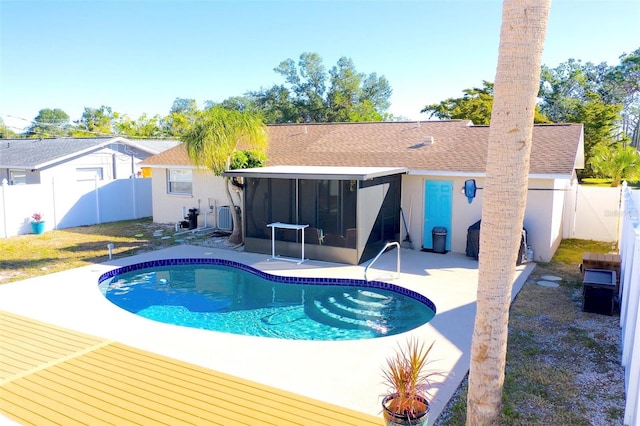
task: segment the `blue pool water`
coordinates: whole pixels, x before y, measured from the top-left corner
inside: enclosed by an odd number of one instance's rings
[[[435,305],[427,298],[415,292],[384,282],[358,280],[288,277],[274,276],[233,261],[206,258],[202,259],[174,259],[146,262],[116,269],[102,275],[99,280],[100,289],[107,299],[119,307],[146,318],[166,323],[236,334],[300,340],[344,340],[367,339],[397,334],[413,329],[430,321],[436,313]]]

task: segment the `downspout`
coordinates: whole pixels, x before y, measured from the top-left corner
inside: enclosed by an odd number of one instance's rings
[[[137,219],[136,197],[136,179],[132,178],[131,180],[130,178],[132,185],[132,196],[133,214],[133,219]]]
[[[56,204],[55,183],[55,177],[52,177],[51,181],[52,185],[52,197],[53,211],[54,229],[58,229],[58,224],[56,212]]]

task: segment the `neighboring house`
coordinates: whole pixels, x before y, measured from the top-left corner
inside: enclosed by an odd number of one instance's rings
[[[109,180],[142,176],[138,162],[179,144],[176,140],[131,140],[120,137],[108,137],[106,138],[63,138],[41,139],[0,139],[0,182],[6,179],[10,185],[49,183],[52,178],[68,179],[76,181],[91,180]]]
[[[469,120],[448,121],[271,125],[267,127],[270,138],[265,168],[229,171],[224,174],[244,178],[246,192],[243,202],[243,221],[246,251],[271,253],[270,230],[263,227],[272,222],[307,224],[320,234],[321,244],[308,243],[305,253],[308,257],[350,263],[360,263],[374,256],[384,242],[406,236],[400,212],[402,206],[414,249],[434,249],[433,228],[446,228],[446,250],[465,254],[469,227],[480,220],[489,130],[489,126],[474,126]],[[578,123],[534,126],[530,164],[527,207],[523,224],[536,261],[549,261],[561,241],[565,209],[576,189],[576,170],[584,167],[583,126]],[[180,221],[187,208],[199,208],[199,226],[215,226],[217,211],[214,207],[227,204],[221,179],[213,177],[210,172],[195,168],[188,158],[184,146],[180,145],[144,161],[140,164],[163,172],[153,173],[152,188],[154,222],[173,222]],[[299,236],[280,230],[278,253],[293,256],[300,253]],[[465,180],[475,179],[478,189],[476,197],[470,200],[464,193]],[[326,240],[327,233],[339,233],[338,243]]]

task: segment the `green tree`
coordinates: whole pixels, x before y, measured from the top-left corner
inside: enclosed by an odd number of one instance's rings
[[[327,109],[324,98],[326,90],[326,72],[320,56],[316,53],[310,53],[306,52],[301,54],[298,63],[298,68],[292,59],[288,59],[280,63],[274,70],[276,72],[282,75],[290,86],[295,97],[294,102],[298,110],[301,122],[327,122]]]
[[[197,103],[195,99],[181,98],[176,98],[174,101],[170,110],[171,113],[181,113],[189,115],[194,115],[198,112]]]
[[[580,123],[584,124],[585,169],[578,172],[580,178],[588,177],[594,175],[590,160],[593,155],[593,148],[599,145],[611,146],[616,140],[624,140],[626,136],[620,132],[621,118],[620,114],[623,108],[623,101],[615,82],[611,75],[613,68],[608,66],[604,63],[597,65],[588,62],[584,64],[578,60],[571,59],[555,68],[542,67],[539,95],[541,112],[554,122]]]
[[[72,136],[77,137],[100,137],[113,135],[115,132],[114,125],[119,116],[118,112],[113,112],[111,108],[103,105],[99,108],[95,108],[85,107],[82,115],[80,119],[76,121],[76,128],[71,131]]]
[[[598,95],[591,94],[592,99],[576,103],[574,109],[566,118],[567,122],[584,123],[584,151],[586,163],[585,169],[578,172],[579,178],[593,176],[594,172],[591,166],[591,159],[594,154],[594,148],[600,145],[607,146],[613,145],[617,138],[617,130],[619,129],[621,104],[607,104],[601,101]]]
[[[620,56],[620,64],[611,68],[606,75],[603,83],[605,95],[610,102],[622,104],[621,117],[622,115],[622,125],[621,127],[623,134],[629,137],[631,141],[631,145],[640,149],[640,48],[629,54],[624,54]]]
[[[358,104],[359,98],[362,75],[356,72],[355,68],[351,59],[343,57],[338,60],[338,64],[329,71],[331,83],[331,88],[327,96],[328,100],[328,107],[327,120],[331,122],[342,122],[349,121],[349,116],[354,107]]]
[[[15,132],[8,128],[5,124],[2,118],[0,118],[0,139],[3,139],[14,138],[17,136]]]
[[[284,60],[273,70],[285,78],[285,85],[278,85],[247,94],[256,101],[257,108],[268,123],[298,122],[365,121],[378,121],[389,118],[387,111],[392,90],[386,78],[375,73],[367,75],[358,72],[350,58],[343,57],[327,72],[318,53],[302,53],[297,63],[292,59]]]
[[[290,91],[283,85],[275,85],[268,89],[263,89],[256,92],[249,92],[248,96],[255,101],[257,111],[262,115],[263,119],[266,123],[285,123],[298,122],[299,118],[298,109],[294,103]]]
[[[254,150],[235,151],[232,156],[230,164],[230,170],[261,167],[265,164],[267,159],[266,154],[262,151],[258,149],[252,149]]]
[[[483,87],[462,90],[464,94],[462,98],[450,98],[437,104],[426,105],[421,111],[421,113],[429,113],[429,118],[434,117],[443,120],[450,120],[455,119],[470,120],[477,125],[489,125],[493,106],[494,94],[494,83],[483,80]],[[549,123],[550,121],[540,113],[536,105],[534,120],[535,123]]]
[[[393,91],[388,80],[383,75],[379,76],[375,72],[370,74],[367,76],[363,76],[360,98],[361,102],[370,102],[378,113],[382,115],[386,115],[386,112],[391,104],[389,100]]]
[[[219,103],[216,103],[212,101],[206,101],[204,109],[206,110],[218,106],[226,109],[235,110],[241,112],[258,112],[258,107],[255,99],[249,96],[233,96],[226,99]]]
[[[477,305],[472,341],[467,404],[467,425],[500,425],[508,330],[509,309],[526,202],[534,116],[539,80],[543,47],[546,32],[551,0],[504,0],[495,86],[495,97],[490,123],[486,172],[483,194],[479,262]],[[510,207],[505,215],[505,206]]]
[[[263,123],[258,116],[247,112],[242,113],[238,111],[215,107],[206,111],[198,117],[194,124],[181,136],[181,140],[186,144],[187,152],[192,161],[198,166],[203,166],[213,171],[216,176],[220,176],[224,171],[230,167],[233,157],[239,146],[264,151],[269,140]],[[239,213],[233,207],[232,211],[233,223],[233,230],[229,240],[232,244],[240,244],[243,240]],[[225,177],[225,186],[227,198],[230,206],[235,206],[229,187],[229,178]]]
[[[40,110],[38,114],[34,119],[31,125],[26,129],[25,134],[29,137],[33,138],[46,137],[61,137],[69,135],[70,127],[70,117],[62,110],[57,108],[55,109],[46,108]]]
[[[171,136],[179,137],[185,133],[191,127],[198,117],[200,113],[197,107],[197,103],[194,99],[180,98],[176,98],[173,103],[169,113],[163,120],[163,125],[165,133]]]
[[[490,121],[493,102],[493,90],[494,84],[483,80],[483,87],[462,90],[464,94],[462,98],[450,98],[437,104],[426,105],[420,112],[423,113],[429,113],[429,117],[434,117],[445,120],[458,119],[471,120],[474,124],[483,125],[487,125]]]
[[[555,68],[550,68],[546,66],[542,66],[539,94],[540,101],[539,103],[542,113],[554,123],[567,122],[567,118],[573,113],[577,105],[588,100],[590,94],[598,94],[598,88],[596,82],[598,78],[598,68],[591,63],[583,64],[580,60],[570,59],[566,62],[560,64]]]
[[[591,166],[596,175],[607,178],[612,180],[611,186],[614,187],[621,185],[623,180],[634,182],[640,181],[640,154],[634,147],[626,146],[622,143],[616,143],[610,146],[600,144],[594,148],[592,157],[590,158]]]
[[[164,136],[164,132],[161,125],[161,118],[158,114],[150,118],[144,112],[137,120],[133,120],[126,114],[119,117],[119,118],[114,124],[115,129],[117,134],[129,137],[152,138],[159,138]]]
[[[327,93],[327,101],[328,105],[327,120],[331,122],[349,122],[382,121],[385,116],[385,112],[390,105],[389,101],[392,91],[388,82],[384,76],[379,77],[374,72],[368,76],[362,73],[358,73],[351,59],[343,56],[329,72],[330,78],[330,87]]]

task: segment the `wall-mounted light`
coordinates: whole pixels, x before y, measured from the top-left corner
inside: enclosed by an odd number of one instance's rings
[[[475,179],[469,179],[464,182],[464,186],[462,189],[463,194],[467,197],[468,203],[471,204],[476,195],[477,188]]]

